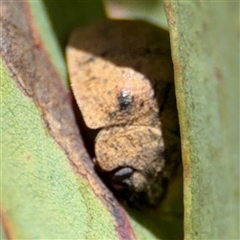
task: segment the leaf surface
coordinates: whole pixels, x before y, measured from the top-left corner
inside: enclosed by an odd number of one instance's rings
[[[184,205],[185,209],[184,224],[185,239],[239,239],[239,117],[239,47],[238,43],[239,23],[239,4],[232,2],[212,2],[206,3],[199,1],[190,2],[174,1],[165,1],[166,12],[168,17],[176,84],[176,90],[181,129],[184,176]]]

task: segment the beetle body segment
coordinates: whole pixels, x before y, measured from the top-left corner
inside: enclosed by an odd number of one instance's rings
[[[151,165],[154,164],[154,161],[159,161],[159,157],[163,159],[160,161],[163,165],[159,164],[159,171],[161,171],[164,164],[164,145],[160,129],[144,126],[127,126],[123,127],[121,126],[119,127],[112,127],[108,129],[104,129],[100,131],[96,139],[95,148],[98,163],[100,167],[106,171],[111,171],[115,169],[119,166],[128,166],[139,171],[143,171]],[[118,159],[118,161],[112,161],[112,159]]]

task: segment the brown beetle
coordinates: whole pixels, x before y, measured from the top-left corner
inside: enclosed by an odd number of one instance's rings
[[[142,21],[120,20],[104,20],[82,28],[76,29],[72,34],[67,49],[67,58],[71,84],[78,105],[82,113],[85,122],[88,127],[94,129],[100,129],[95,141],[96,164],[110,180],[111,186],[122,194],[127,201],[133,205],[144,204],[156,207],[164,195],[168,182],[176,167],[181,161],[178,117],[177,113],[173,77],[173,70],[168,32],[151,24]]]

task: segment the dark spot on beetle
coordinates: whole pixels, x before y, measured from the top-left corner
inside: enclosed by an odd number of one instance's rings
[[[111,94],[111,90],[108,90],[107,93],[109,96]]]
[[[123,90],[119,95],[118,98],[119,110],[121,111],[125,111],[129,110],[132,106],[134,100],[134,96],[130,95],[127,91]]]
[[[114,118],[116,116],[116,112],[110,112],[109,115],[110,118]]]
[[[154,117],[157,121],[159,119],[160,115],[159,111],[157,111],[154,115]]]
[[[144,107],[144,101],[141,101],[139,105],[140,108]]]
[[[158,136],[155,134],[153,132],[151,128],[149,128],[148,131],[149,135],[152,140],[153,141],[154,141],[158,140]]]

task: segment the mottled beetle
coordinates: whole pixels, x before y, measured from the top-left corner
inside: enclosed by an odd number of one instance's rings
[[[78,105],[82,113],[86,125],[90,128],[100,130],[95,140],[95,162],[98,169],[107,176],[113,188],[120,192],[127,201],[133,205],[143,204],[152,206],[156,206],[164,195],[168,182],[174,171],[181,161],[178,117],[176,105],[169,35],[167,31],[148,23],[142,21],[120,20],[104,20],[76,30],[72,34],[67,49],[67,58],[71,84]]]

